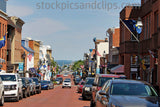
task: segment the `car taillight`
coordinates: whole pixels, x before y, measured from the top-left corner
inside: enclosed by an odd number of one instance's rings
[[[102,88],[100,87],[96,88],[98,89],[98,91]]]

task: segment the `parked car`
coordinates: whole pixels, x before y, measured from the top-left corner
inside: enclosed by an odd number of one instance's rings
[[[56,83],[57,84],[59,85],[60,83],[60,79],[55,78],[57,79],[54,80]]]
[[[156,91],[149,83],[140,81],[132,80],[110,80],[108,81],[107,81],[100,91],[97,92],[95,106],[98,107],[159,107],[160,105],[160,100]]]
[[[75,78],[75,82],[74,80],[75,85],[78,85],[81,80],[81,78]]]
[[[1,77],[0,79],[0,106],[3,106],[4,104],[4,87]]]
[[[64,73],[63,77],[64,75],[64,77],[68,76],[68,73]]]
[[[85,81],[85,83],[83,87],[82,93],[82,97],[84,100],[87,99],[91,99],[92,95],[92,85],[94,81],[94,78],[92,77],[87,77]]]
[[[15,98],[15,99],[17,102],[21,99],[23,98],[22,83],[22,79],[21,79],[19,74],[17,73],[0,73],[0,76],[3,82],[4,88],[4,97],[7,98]]]
[[[22,88],[23,92],[23,96],[25,99],[28,95],[29,98],[30,94],[30,84],[28,78],[24,77],[20,78],[22,79],[22,84],[23,84]]]
[[[83,80],[81,80],[78,85],[77,87],[77,91],[78,93],[82,93],[82,89],[84,84],[85,84],[85,81]]]
[[[50,89],[49,82],[45,80],[41,80],[40,83],[41,81],[41,89],[44,90],[49,90]]]
[[[58,77],[56,78],[60,80],[60,85],[63,81],[63,78],[62,77]]]
[[[71,81],[69,80],[64,80],[62,86],[62,88],[67,87],[71,88]]]
[[[123,79],[127,78],[123,75],[119,75],[109,74],[96,74],[95,77],[92,88],[92,93],[91,102],[92,104],[90,105],[94,105],[95,101],[95,97],[98,90],[99,91],[101,89],[105,82],[111,79],[116,79],[121,78],[119,79]]]
[[[36,77],[32,77],[32,78],[36,85],[36,93],[39,93],[37,94],[41,93],[41,85],[40,80]]]
[[[53,89],[54,87],[54,85],[52,81],[48,81],[49,87],[49,89]]]
[[[30,85],[30,94],[33,95],[36,93],[36,83],[32,80],[34,79],[28,78]]]

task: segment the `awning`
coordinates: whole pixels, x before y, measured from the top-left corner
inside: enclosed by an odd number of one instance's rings
[[[120,65],[116,66],[111,69],[111,73],[122,73],[120,74],[124,73],[124,65]]]
[[[37,73],[36,69],[34,68],[30,68],[29,70],[33,73]]]

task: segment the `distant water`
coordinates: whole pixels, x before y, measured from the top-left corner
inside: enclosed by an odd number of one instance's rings
[[[58,65],[62,66],[66,64],[70,64],[74,62],[75,61],[69,60],[54,60],[56,61]]]

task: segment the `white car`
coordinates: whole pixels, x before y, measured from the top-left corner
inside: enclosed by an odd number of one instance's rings
[[[62,86],[62,88],[67,87],[71,88],[71,81],[69,80],[64,80]]]
[[[3,106],[4,104],[4,86],[2,81],[0,77],[0,106]]]
[[[69,75],[67,74],[66,72],[63,76],[65,77]]]
[[[23,98],[22,83],[22,79],[21,79],[19,74],[17,73],[0,73],[0,76],[3,82],[4,88],[4,97],[7,98],[15,98],[18,103],[19,99],[22,99]]]

